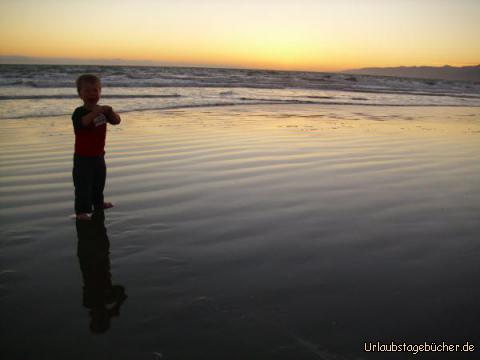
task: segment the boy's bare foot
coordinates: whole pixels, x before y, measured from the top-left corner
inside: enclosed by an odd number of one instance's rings
[[[108,209],[114,207],[114,205],[110,202],[104,202],[103,207],[103,209]]]
[[[83,221],[90,220],[91,220],[91,215],[87,213],[78,213],[80,214],[76,214],[76,219],[79,220]]]

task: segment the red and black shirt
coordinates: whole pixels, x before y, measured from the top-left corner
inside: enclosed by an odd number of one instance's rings
[[[100,156],[105,154],[104,150],[107,126],[107,120],[105,115],[101,114],[86,126],[82,124],[82,117],[91,112],[91,111],[82,106],[75,109],[72,115],[72,120],[74,128],[75,138],[75,154],[85,156]]]

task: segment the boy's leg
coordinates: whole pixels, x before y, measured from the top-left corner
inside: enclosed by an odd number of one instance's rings
[[[103,195],[106,179],[106,166],[104,156],[102,156],[95,159],[95,166],[93,180],[93,191],[92,195],[94,208],[97,210],[104,209],[104,193]]]
[[[88,213],[92,213],[92,198],[93,168],[91,160],[87,157],[77,156],[79,155],[74,155],[74,165],[72,173],[75,190],[75,210],[76,214]]]

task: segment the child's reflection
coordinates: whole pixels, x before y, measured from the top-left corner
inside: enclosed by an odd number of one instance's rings
[[[92,215],[92,219],[89,221],[76,220],[76,225],[78,241],[77,253],[79,260],[83,278],[83,305],[90,310],[90,318],[91,316],[90,329],[96,333],[101,333],[105,332],[110,328],[110,318],[119,315],[120,307],[127,297],[123,286],[119,285],[112,285],[111,280],[109,252],[109,242],[106,229],[104,223],[105,219],[103,211],[97,211]]]

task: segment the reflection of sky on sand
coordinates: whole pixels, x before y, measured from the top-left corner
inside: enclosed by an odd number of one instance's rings
[[[129,113],[125,115],[121,127],[110,129],[107,141],[107,197],[118,205],[106,213],[112,271],[131,295],[104,340],[126,345],[110,351],[116,358],[151,357],[153,352],[185,360],[199,353],[221,360],[234,349],[241,358],[361,358],[364,341],[446,341],[462,343],[478,334],[475,318],[479,295],[473,279],[478,278],[477,251],[478,226],[480,119],[474,108],[320,107],[264,106]],[[71,177],[73,134],[68,118],[2,121],[0,161],[1,234],[2,308],[13,309],[1,319],[25,338],[28,346],[70,355],[78,342],[90,345],[85,354],[102,354],[103,339],[94,345],[85,333],[89,322],[79,305],[81,276],[75,256],[75,227],[69,218],[73,204]],[[53,328],[48,337],[37,332],[47,319]],[[15,335],[7,332],[5,344],[13,344]],[[36,311],[31,308],[31,299],[37,300]],[[54,345],[50,339],[62,339]]]

